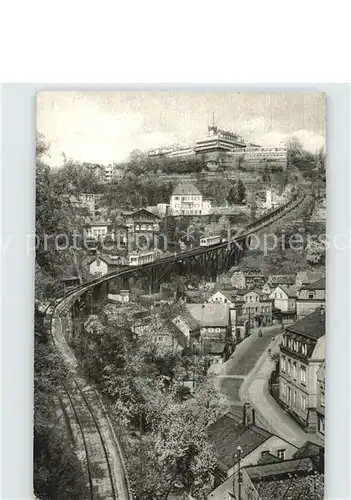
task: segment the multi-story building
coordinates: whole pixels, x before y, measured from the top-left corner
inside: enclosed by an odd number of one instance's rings
[[[257,268],[245,267],[241,269],[234,272],[231,278],[231,282],[233,287],[239,289],[243,289],[260,288],[264,286],[265,278],[261,270]]]
[[[236,309],[229,304],[212,302],[203,304],[191,303],[186,304],[186,312],[174,319],[173,322],[177,327],[187,338],[187,345],[195,345],[201,354],[210,356],[213,361],[220,361],[227,358],[231,353],[234,346],[234,340],[236,333]]]
[[[135,236],[139,235],[143,235],[149,238],[153,239],[154,236],[159,234],[160,230],[160,217],[157,215],[145,209],[141,209],[131,212],[126,212],[122,214],[122,216],[128,229],[130,234]],[[151,240],[150,242],[149,242],[151,247]]]
[[[250,326],[253,327],[267,326],[272,325],[272,300],[265,295],[259,290],[250,290],[242,296],[243,302],[241,310],[242,310],[242,315],[247,316]]]
[[[317,415],[317,435],[323,443],[324,442],[325,428],[325,362],[323,362],[317,372],[317,409],[316,407]]]
[[[97,195],[93,194],[82,193],[79,197],[80,205],[86,208],[93,217],[95,214],[95,208],[96,196]]]
[[[262,289],[262,292],[268,295],[274,291],[278,285],[289,286],[291,286],[295,284],[295,279],[296,279],[295,275],[269,275],[267,281],[264,285]]]
[[[325,278],[322,278],[317,281],[313,283],[308,284],[302,287],[297,293],[296,305],[296,309],[297,319],[303,318],[305,316],[309,314],[318,308],[325,305]]]
[[[282,343],[280,346],[280,371],[279,375],[280,385],[280,392],[279,396],[281,401],[288,410],[293,413],[306,429],[313,432],[316,430],[317,422],[316,408],[317,406],[317,372],[325,358],[325,312],[323,308],[319,308],[309,315],[291,325],[286,327]]]
[[[203,197],[199,190],[192,184],[179,184],[172,193],[170,201],[170,208],[172,215],[201,215],[203,208]]]
[[[242,137],[232,132],[226,131],[218,128],[218,127],[214,125],[208,127],[208,135],[195,141],[195,153],[200,154],[216,153],[232,151],[239,148],[245,148],[246,144]]]
[[[296,446],[258,426],[255,422],[255,416],[245,416],[245,406],[242,419],[231,413],[227,413],[214,423],[209,426],[208,431],[209,439],[218,453],[218,466],[214,476],[214,490],[208,495],[208,499],[218,500],[219,498],[229,499],[228,490],[233,484],[233,475],[238,471],[240,466],[243,467],[260,463],[261,458],[268,455],[273,455],[277,461],[291,459],[297,450]],[[238,453],[238,448],[241,448],[241,460],[233,456]]]
[[[104,239],[111,231],[111,222],[100,220],[96,221],[92,221],[86,226],[85,230],[85,234],[87,238]]]
[[[273,301],[273,305],[275,309],[275,318],[283,322],[286,321],[291,321],[296,319],[296,302],[297,292],[295,288],[283,285],[279,285],[270,293],[269,298]]]

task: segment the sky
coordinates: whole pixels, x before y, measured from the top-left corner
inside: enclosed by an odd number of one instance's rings
[[[321,147],[325,147],[326,123],[326,99],[323,93],[242,93],[226,91],[213,91],[201,92],[195,91],[97,92],[44,91],[37,94],[37,132],[42,133],[50,144],[50,155],[46,160],[49,165],[57,167],[64,163],[62,153],[76,161],[106,164],[121,161],[127,158],[132,150],[137,149],[144,151],[153,148],[174,144],[191,145],[194,140],[207,135],[207,127],[212,124],[214,112],[216,126],[235,132],[243,136],[246,140],[266,146],[278,147],[281,141],[294,135],[300,140],[308,151],[314,152]]]

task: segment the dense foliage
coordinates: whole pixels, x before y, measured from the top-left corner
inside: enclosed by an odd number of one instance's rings
[[[118,428],[124,430],[123,438],[128,470],[136,499],[166,499],[177,487],[192,494],[196,498],[203,498],[210,487],[210,474],[216,466],[216,455],[207,438],[207,426],[215,420],[225,407],[224,402],[211,381],[205,377],[205,359],[197,356],[192,352],[179,352],[171,345],[164,345],[156,339],[167,330],[171,334],[168,310],[155,316],[146,336],[134,337],[126,319],[108,327],[97,320],[81,340],[84,344],[83,366],[90,379],[97,385],[109,404]],[[196,383],[196,390],[193,396],[185,384],[186,380]]]

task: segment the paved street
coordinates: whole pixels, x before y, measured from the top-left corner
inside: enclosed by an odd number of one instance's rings
[[[216,373],[219,385],[223,393],[228,396],[234,405],[245,402],[250,402],[251,406],[257,410],[257,422],[268,430],[279,435],[293,444],[300,446],[308,440],[317,442],[315,436],[305,433],[299,426],[282,408],[269,393],[268,384],[268,379],[274,365],[268,354],[268,348],[277,353],[281,337],[281,326],[268,327],[263,330],[263,337],[259,338],[255,332],[240,344],[235,352],[227,362],[217,366]],[[272,343],[272,336],[276,337]]]
[[[263,336],[258,338],[258,329],[253,330],[251,336],[244,340],[237,348],[229,360],[221,365],[217,365],[216,373],[218,377],[221,390],[226,395],[232,400],[236,402],[240,402],[239,391],[241,386],[246,377],[255,366],[263,352],[269,347],[272,341],[272,336],[280,333],[280,326],[274,326],[263,329]]]

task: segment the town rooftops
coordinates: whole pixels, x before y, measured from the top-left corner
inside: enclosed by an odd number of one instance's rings
[[[187,196],[192,195],[197,196],[201,196],[201,194],[199,190],[192,184],[179,184],[174,190],[172,194],[172,196],[178,196],[176,195]]]
[[[322,308],[318,308],[313,312],[293,324],[286,327],[286,332],[296,333],[296,334],[305,336],[309,338],[317,340],[325,335],[325,310]]]
[[[303,286],[303,289],[312,290],[325,290],[325,276],[317,281],[310,283],[306,284],[308,285]]]
[[[241,446],[243,453],[242,457],[246,456],[272,436],[269,432],[254,425],[245,426],[240,419],[231,413],[228,413],[208,427],[208,432],[209,440],[213,443],[218,454],[219,462],[219,468],[226,472],[234,465],[233,460],[233,454],[237,447]]]
[[[196,320],[200,327],[208,326],[227,327],[229,320],[229,305],[227,304],[212,303],[200,304],[194,304],[188,303],[186,307],[190,315]]]
[[[269,276],[267,281],[269,285],[291,285],[295,283],[295,279],[296,279],[295,275],[269,275]]]

